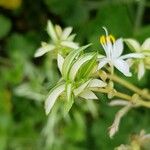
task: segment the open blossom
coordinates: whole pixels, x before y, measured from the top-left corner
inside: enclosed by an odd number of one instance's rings
[[[140,43],[134,39],[128,38],[130,39],[125,39],[126,44],[128,45],[130,49],[136,52],[140,53],[145,57],[138,59],[138,62],[136,59],[137,65],[137,69],[138,79],[141,79],[143,76],[145,72],[145,68],[148,69],[150,69],[149,65],[150,67],[150,38],[148,38],[144,41],[142,45],[140,45]]]
[[[72,34],[71,36],[72,28],[73,27],[68,27],[63,30],[62,29],[59,25],[57,25],[53,26],[53,25],[49,19],[47,26],[47,32],[51,39],[50,43],[43,42],[41,43],[41,47],[38,49],[37,50],[34,56],[37,57],[39,57],[50,51],[56,50],[54,51],[56,51],[56,57],[57,55],[57,51],[62,52],[60,53],[65,53],[65,54],[69,52],[70,50],[79,48],[78,43],[73,42],[74,38],[75,38],[75,34]]]
[[[141,54],[137,53],[131,53],[126,55],[122,55],[123,51],[123,42],[122,38],[120,38],[116,40],[115,39],[112,35],[108,35],[108,32],[106,28],[104,28],[104,29],[106,33],[105,37],[104,35],[100,37],[100,42],[105,52],[106,56],[105,56],[101,59],[100,59],[98,67],[98,69],[101,69],[104,65],[108,64],[112,67],[115,67],[121,72],[125,75],[127,76],[131,76],[131,73],[129,69],[130,66],[129,65],[125,60],[129,58],[137,58],[142,57]]]

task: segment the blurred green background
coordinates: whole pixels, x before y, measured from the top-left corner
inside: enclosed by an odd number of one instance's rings
[[[0,0],[0,150],[87,150],[112,150],[117,146],[123,143],[128,143],[131,134],[137,133],[144,128],[146,132],[150,132],[150,111],[145,108],[140,108],[132,110],[124,117],[121,123],[119,131],[112,140],[108,135],[108,128],[113,121],[115,114],[119,109],[107,106],[108,100],[105,95],[100,95],[100,101],[93,102],[88,109],[85,101],[79,103],[79,105],[74,105],[70,112],[70,117],[63,118],[59,113],[55,114],[51,114],[47,117],[44,112],[43,101],[48,91],[58,80],[60,76],[56,67],[56,62],[51,62],[44,57],[34,59],[33,56],[41,41],[47,41],[49,38],[46,32],[47,19],[51,19],[54,24],[58,24],[64,27],[69,26],[73,26],[75,34],[77,33],[76,41],[82,44],[93,43],[93,50],[100,49],[98,37],[103,33],[102,26],[106,26],[109,31],[117,37],[133,37],[137,39],[141,42],[146,38],[150,36],[150,0],[141,0]],[[130,80],[140,87],[149,87],[150,80],[148,71],[145,76],[138,84],[136,74]]]

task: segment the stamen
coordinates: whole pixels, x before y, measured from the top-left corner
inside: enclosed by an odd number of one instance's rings
[[[115,43],[115,39],[113,35],[109,35],[107,36],[101,35],[103,36],[100,36],[99,42],[103,45],[104,45],[109,42],[113,43],[111,44]]]
[[[106,37],[104,35],[100,37],[100,42],[102,45],[106,44]]]
[[[115,37],[113,35],[109,35],[109,38],[112,43],[115,43]]]
[[[106,38],[108,36],[108,32],[106,27],[102,27],[104,30],[106,34]]]

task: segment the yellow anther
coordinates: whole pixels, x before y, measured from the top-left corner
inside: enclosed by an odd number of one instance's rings
[[[102,44],[106,44],[106,39],[104,35],[100,37],[100,43]]]
[[[102,35],[100,38],[100,43],[104,45],[105,44],[108,42],[111,42],[113,44],[115,41],[115,39],[113,35],[106,36]]]
[[[113,35],[109,35],[109,40],[113,43],[115,43],[115,37]]]

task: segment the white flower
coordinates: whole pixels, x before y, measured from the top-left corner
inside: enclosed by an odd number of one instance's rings
[[[47,26],[47,32],[51,39],[51,42],[50,43],[42,42],[42,46],[38,49],[37,50],[34,56],[37,57],[39,57],[50,51],[56,50],[56,52],[57,54],[57,51],[61,51],[61,53],[65,53],[65,54],[69,52],[72,49],[78,49],[79,47],[77,43],[73,42],[74,38],[75,38],[75,34],[70,35],[72,31],[72,27],[68,27],[63,30],[62,29],[61,27],[57,25],[53,26],[53,25],[49,19]]]
[[[142,57],[141,54],[135,53],[128,54],[126,55],[122,55],[123,51],[123,42],[122,38],[119,38],[119,39],[115,41],[115,39],[112,35],[108,35],[107,29],[105,27],[104,29],[106,33],[106,36],[104,36],[104,35],[100,37],[100,42],[106,54],[106,56],[105,56],[101,59],[100,60],[98,67],[98,69],[100,69],[105,65],[108,63],[110,66],[114,66],[115,67],[121,72],[125,75],[127,76],[131,76],[131,74],[129,70],[129,65],[125,60],[125,59],[132,58],[137,58]]]
[[[147,38],[143,43],[141,46],[140,43],[134,39],[125,39],[126,44],[128,45],[130,49],[136,52],[141,53],[144,57],[139,59],[138,64],[137,70],[138,74],[138,79],[141,79],[143,76],[145,72],[145,68],[150,69],[149,67],[150,55],[150,38]]]

